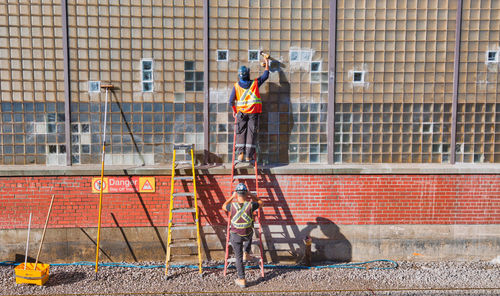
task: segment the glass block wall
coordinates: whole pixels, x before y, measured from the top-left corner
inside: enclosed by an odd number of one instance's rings
[[[1,114],[0,121],[0,163],[5,165],[46,164],[49,149],[60,149],[64,152],[65,145],[64,122],[64,86],[63,81],[61,12],[59,3],[55,1],[32,1],[23,3],[2,1],[0,5],[0,96],[1,100],[0,109]],[[60,160],[65,162],[65,155]]]
[[[493,0],[464,0],[463,20],[462,25],[460,67],[460,83],[457,110],[457,127],[456,154],[457,162],[496,162],[500,162],[500,102],[499,87],[500,77],[498,73],[500,68],[498,62],[488,61],[488,52],[496,53],[496,61],[500,52],[500,2]]]
[[[126,164],[149,165],[171,162],[173,143],[193,143],[198,151],[203,151],[203,90],[199,83],[203,81],[203,0],[169,1],[70,1],[68,3],[71,64],[71,76],[72,164],[100,163],[100,158],[105,92],[89,92],[89,81],[99,81],[103,84],[111,83],[116,87],[109,97],[111,104],[108,125],[108,135],[107,164],[116,165]]]
[[[451,134],[451,114],[455,23],[456,15],[456,1],[434,1],[359,0],[355,1],[339,1],[337,43],[337,69],[335,129],[335,163],[440,163],[449,161]]]
[[[223,161],[231,160],[234,120],[228,107],[229,95],[234,83],[238,81],[237,72],[238,66],[245,65],[251,69],[251,79],[255,78],[264,72],[258,61],[249,61],[249,50],[269,52],[275,60],[271,65],[270,79],[260,88],[263,104],[263,113],[260,118],[259,137],[260,159],[265,163],[326,162],[326,104],[328,100],[327,89],[329,6],[329,0],[306,0],[302,1],[284,0],[258,1],[254,0],[227,0],[223,1],[210,1],[210,88],[211,102],[210,127],[211,151],[216,153]],[[221,61],[217,56],[218,51],[227,50],[228,57],[227,61]]]
[[[68,16],[71,98],[71,138],[65,138],[64,87],[61,1],[2,1],[0,8],[0,165],[22,164],[65,165],[68,152],[74,165],[100,162],[105,93],[98,85],[112,83],[115,87],[109,96],[107,165],[153,165],[170,163],[173,143],[195,143],[201,160],[204,148],[209,148],[215,162],[230,161],[233,142],[233,119],[227,102],[240,65],[250,66],[252,79],[263,73],[258,54],[261,50],[270,53],[273,59],[270,78],[261,88],[264,110],[260,120],[259,150],[262,163],[327,163],[327,143],[329,0],[217,0],[209,1],[209,74],[210,113],[204,114],[203,0],[156,1],[112,1],[68,0]],[[336,80],[335,143],[334,159],[336,163],[448,163],[451,151],[456,151],[457,162],[500,162],[500,106],[498,93],[500,49],[500,3],[493,0],[463,0],[456,148],[451,146],[453,67],[457,1],[451,0],[337,0]],[[210,147],[203,147],[203,116],[209,116]],[[71,151],[66,151],[66,142],[71,140]]]

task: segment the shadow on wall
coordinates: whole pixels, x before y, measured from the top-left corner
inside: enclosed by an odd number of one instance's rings
[[[309,235],[312,239],[313,246],[312,261],[327,261],[347,262],[352,260],[352,245],[340,231],[338,226],[330,220],[322,217],[316,217],[314,222],[309,223],[305,227],[297,225],[280,185],[275,175],[270,174],[269,170],[259,170],[259,192],[264,204],[261,215],[262,221],[262,233],[264,244],[265,262],[275,262],[300,261],[303,257],[305,252],[304,239]],[[200,210],[200,217],[207,221],[213,228],[213,232],[205,233],[201,230],[202,244],[207,260],[214,259],[211,253],[223,253],[226,241],[226,235],[227,215],[219,209],[229,194],[220,184],[221,180],[206,172],[200,176],[197,172],[197,183],[199,200],[202,206]],[[255,184],[253,180],[246,180],[249,190],[253,190]],[[241,174],[251,173],[243,168],[237,171]],[[257,247],[253,252],[257,257],[259,252]]]
[[[352,245],[340,231],[339,227],[335,223],[328,219],[323,217],[317,217],[315,223],[309,223],[302,231],[301,237],[305,237],[308,236],[312,238],[312,261],[320,261],[349,262],[352,260]]]
[[[206,259],[210,261],[212,258],[211,252],[224,252],[225,242],[226,244],[225,230],[225,226],[227,223],[227,216],[223,214],[220,209],[226,198],[229,192],[224,193],[214,175],[209,174],[207,170],[198,170],[196,174],[197,191],[200,204],[202,205],[199,212],[200,218],[205,220],[213,227],[214,233],[209,234],[204,232],[204,228],[200,226],[200,233],[202,245],[202,248],[205,252]],[[212,246],[214,241],[217,241],[217,245],[221,245],[221,248],[214,249],[209,247],[209,241]],[[201,171],[202,175],[199,174]]]
[[[305,246],[303,240],[308,236],[312,238],[313,248],[312,261],[327,261],[349,262],[352,258],[352,245],[340,231],[338,226],[330,220],[322,217],[316,217],[315,222],[308,223],[307,226],[301,229],[296,223],[277,179],[267,170],[262,170],[261,175],[261,180],[259,185],[261,193],[267,192],[261,196],[265,203],[262,222],[263,234],[266,243],[264,247],[272,262],[276,262],[294,260],[300,261],[303,257],[305,252]]]
[[[260,157],[261,161],[265,164],[273,163],[274,164],[287,164],[290,162],[289,155],[290,134],[294,123],[293,120],[290,98],[290,84],[283,69],[287,66],[279,61],[273,60],[270,66],[271,75],[278,75],[278,83],[274,82],[268,82],[268,91],[262,94],[263,106],[263,113],[261,117],[259,137]]]

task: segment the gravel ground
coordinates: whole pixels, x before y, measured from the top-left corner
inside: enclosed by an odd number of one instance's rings
[[[399,268],[390,270],[329,269],[294,270],[288,269],[267,269],[265,278],[261,279],[259,270],[247,270],[247,281],[250,287],[243,289],[234,286],[235,270],[231,268],[227,277],[223,277],[223,271],[219,269],[205,269],[203,276],[199,276],[197,270],[185,268],[174,268],[170,270],[171,277],[166,281],[162,268],[148,269],[113,267],[101,267],[96,282],[92,266],[51,266],[49,280],[45,286],[15,285],[13,266],[0,266],[0,295],[68,295],[72,294],[87,295],[194,295],[198,294],[221,295],[384,295],[500,295],[500,265],[476,260],[475,262],[399,262]],[[158,262],[145,262],[141,264],[163,264]]]

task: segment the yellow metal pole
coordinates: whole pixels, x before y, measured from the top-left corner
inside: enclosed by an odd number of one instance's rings
[[[98,222],[98,228],[97,237],[96,250],[95,271],[96,281],[97,279],[98,266],[99,254],[100,238],[101,222],[102,204],[102,200],[104,185],[104,168],[105,156],[106,134],[107,113],[108,101],[108,90],[114,87],[111,85],[102,85],[101,87],[106,89],[105,102],[105,108],[103,128],[103,134],[102,157],[101,168],[100,191],[99,199]]]

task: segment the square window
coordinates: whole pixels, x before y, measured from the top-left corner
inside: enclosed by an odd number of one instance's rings
[[[203,91],[203,82],[196,82],[195,87],[195,91]]]
[[[100,81],[89,81],[88,84],[88,92],[93,93],[99,93],[100,91]]]
[[[185,72],[185,81],[194,81],[194,72]]]
[[[185,91],[193,91],[195,90],[194,83],[192,82],[186,82],[185,85]]]
[[[143,76],[142,80],[145,81],[151,81],[152,79],[152,72],[150,71],[143,71]]]
[[[153,90],[153,83],[151,82],[143,82],[142,85],[142,91],[145,92],[152,92]]]
[[[88,154],[90,153],[90,145],[81,145],[81,153]]]
[[[320,73],[311,73],[310,76],[310,81],[313,82],[319,83],[320,81]]]
[[[71,158],[71,162],[75,164],[79,164],[80,163],[80,159],[79,155],[72,155]]]
[[[313,72],[319,72],[321,69],[321,62],[317,61],[315,62],[311,62],[311,67],[310,71]]]
[[[81,124],[81,132],[84,133],[90,133],[90,128],[89,124]]]
[[[228,61],[228,50],[217,50],[217,61]]]
[[[153,61],[149,59],[146,59],[142,60],[142,70],[145,71],[152,70],[152,65]]]
[[[186,71],[190,71],[195,70],[195,66],[194,61],[185,61],[185,69]]]
[[[57,146],[55,145],[49,145],[48,148],[50,154],[54,154],[57,153]]]
[[[305,61],[304,62],[312,60],[311,59],[311,51],[307,50],[303,50],[302,52],[301,50],[301,61]]]
[[[258,61],[259,59],[259,50],[249,50],[248,53],[248,61]]]
[[[299,61],[299,51],[291,50],[290,53],[290,61]]]
[[[195,72],[195,80],[199,82],[204,80],[204,72]]]
[[[488,51],[487,54],[487,62],[492,63],[497,63],[498,61],[498,51]]]
[[[433,128],[432,127],[432,123],[426,123],[428,124],[423,124],[422,131],[424,133],[432,133]]]
[[[357,82],[361,83],[364,82],[364,72],[362,71],[354,71],[353,76],[353,82]]]

